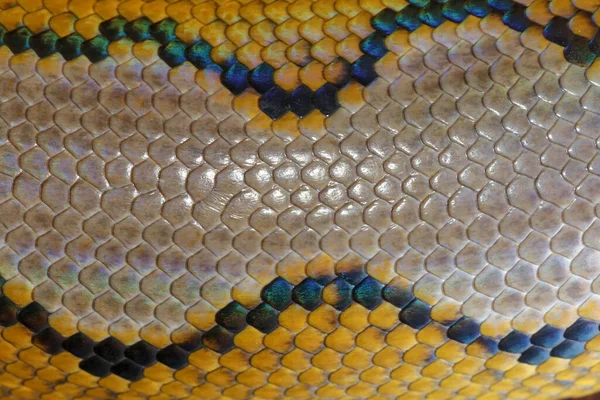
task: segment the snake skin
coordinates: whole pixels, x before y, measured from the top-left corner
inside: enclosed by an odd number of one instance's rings
[[[391,0],[0,0],[0,398],[5,399],[557,399],[600,391],[600,65],[599,0],[469,0],[465,1]]]

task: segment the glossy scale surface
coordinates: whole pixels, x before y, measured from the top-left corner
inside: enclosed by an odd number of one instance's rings
[[[600,3],[595,0],[123,0],[4,0],[0,6],[0,398],[11,399],[551,399],[581,396],[600,390],[600,63]]]

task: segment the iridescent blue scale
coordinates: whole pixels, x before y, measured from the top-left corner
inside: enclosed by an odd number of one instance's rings
[[[238,95],[242,93],[249,86],[248,81],[248,75],[249,71],[246,66],[238,62],[234,64],[226,70],[221,74],[221,81],[224,86],[231,91],[234,95]]]

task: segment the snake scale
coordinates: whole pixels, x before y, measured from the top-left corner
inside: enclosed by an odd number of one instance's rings
[[[600,391],[600,63],[600,0],[0,0],[0,399],[198,399],[483,399],[558,399]]]

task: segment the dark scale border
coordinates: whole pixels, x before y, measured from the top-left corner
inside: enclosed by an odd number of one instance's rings
[[[273,120],[279,119],[289,111],[301,118],[316,109],[326,116],[332,115],[340,106],[336,93],[350,81],[356,81],[365,87],[377,78],[375,63],[388,52],[385,42],[386,37],[400,29],[413,31],[423,24],[435,28],[447,20],[460,23],[470,15],[482,18],[491,13],[501,14],[503,23],[521,33],[534,23],[527,18],[525,6],[510,0],[408,0],[410,4],[398,12],[386,8],[371,19],[371,25],[376,31],[360,42],[360,49],[364,54],[351,64],[341,57],[333,61],[340,64],[340,72],[335,83],[326,83],[314,92],[303,84],[289,93],[275,84],[273,77],[275,69],[266,62],[250,70],[233,56],[217,62],[211,58],[212,46],[201,40],[188,46],[175,36],[177,22],[169,18],[153,23],[145,16],[130,22],[120,16],[100,23],[100,35],[87,41],[76,32],[61,39],[51,30],[34,35],[28,28],[23,26],[9,32],[0,25],[0,45],[6,44],[15,55],[32,48],[41,59],[59,52],[67,61],[84,55],[92,62],[98,62],[108,57],[108,44],[126,37],[136,42],[153,40],[162,44],[157,55],[171,67],[176,67],[188,61],[199,69],[212,69],[220,73],[221,83],[236,96],[252,86],[260,95],[259,108]],[[543,34],[546,39],[563,47],[565,58],[572,63],[583,66],[589,65],[600,53],[600,30],[591,41],[572,32],[568,25],[570,20],[556,16],[544,27]]]
[[[130,381],[136,381],[144,377],[144,370],[158,362],[176,370],[187,367],[189,354],[203,346],[223,355],[233,349],[235,336],[249,325],[266,334],[270,333],[279,326],[278,315],[294,303],[310,312],[315,310],[324,303],[324,293],[335,294],[335,303],[329,304],[340,312],[357,303],[369,310],[377,308],[384,301],[398,308],[398,321],[418,331],[432,322],[431,307],[413,296],[412,287],[400,287],[392,283],[385,285],[358,269],[340,271],[333,276],[308,277],[295,286],[278,276],[261,291],[262,303],[252,309],[247,309],[234,300],[216,313],[216,326],[205,332],[197,331],[194,336],[160,349],[143,340],[128,346],[111,336],[97,343],[81,332],[65,338],[47,324],[50,313],[35,301],[21,309],[5,296],[0,294],[0,325],[6,327],[20,323],[33,332],[32,343],[45,352],[52,355],[67,351],[82,360],[79,365],[81,369],[97,377],[106,377],[112,373]],[[458,320],[439,322],[446,327],[446,335],[448,339],[467,345],[467,352],[491,356],[501,351],[520,355],[518,362],[537,366],[552,357],[567,359],[575,358],[584,352],[586,344],[600,333],[598,322],[580,318],[565,330],[547,324],[531,336],[515,330],[499,340],[481,334],[479,323],[463,315]]]

